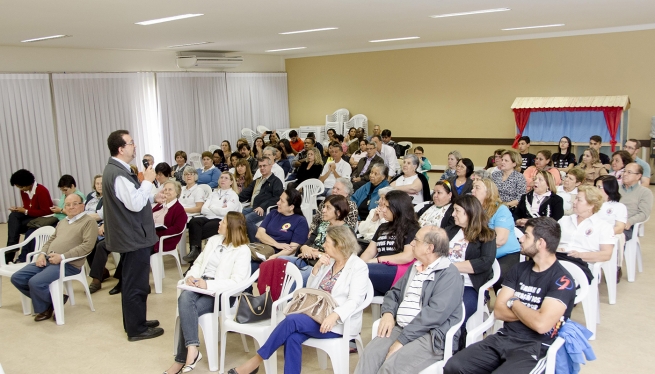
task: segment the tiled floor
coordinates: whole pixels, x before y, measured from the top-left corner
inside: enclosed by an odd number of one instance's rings
[[[96,312],[90,311],[80,286],[76,285],[77,306],[66,305],[66,325],[58,326],[52,321],[36,323],[30,316],[23,316],[18,292],[5,277],[2,283],[2,305],[0,313],[0,362],[7,374],[38,373],[162,373],[172,362],[174,321],[176,304],[175,291],[177,272],[172,259],[165,259],[164,293],[150,295],[148,302],[148,319],[159,319],[166,332],[162,337],[135,343],[128,342],[122,328],[120,296],[109,296],[107,292],[117,283],[112,277],[103,284],[103,289],[92,296]],[[655,235],[655,220],[646,224],[646,236],[641,239],[644,262],[644,272],[637,275],[636,283],[628,283],[625,275],[618,287],[617,305],[608,305],[606,286],[601,285],[601,323],[597,331],[598,339],[591,343],[599,359],[584,366],[582,371],[589,373],[653,373],[652,360],[655,332],[652,316],[655,309],[655,270],[651,267],[655,261],[655,246],[652,239]],[[251,354],[244,353],[238,336],[231,333],[228,337],[226,368],[233,367],[248,358],[254,351],[253,341],[248,338]],[[305,348],[303,360],[305,373],[321,373],[314,350]],[[371,317],[370,310],[365,310],[362,338],[366,344],[370,339]],[[202,360],[194,373],[209,373],[207,361]],[[585,322],[580,305],[575,308],[573,319]],[[6,243],[6,224],[0,226],[0,243]],[[283,373],[283,355],[280,349],[278,353],[279,372]],[[352,372],[357,362],[357,354],[350,355],[350,367]],[[110,260],[109,268],[113,271],[113,265]]]

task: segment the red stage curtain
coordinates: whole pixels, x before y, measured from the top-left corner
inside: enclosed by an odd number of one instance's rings
[[[611,151],[614,152],[617,143],[616,139],[618,128],[620,124],[621,120],[622,108],[618,107],[604,107],[602,108],[607,125],[611,138],[610,143],[611,147]]]
[[[512,148],[517,148],[518,146],[519,138],[521,137],[524,130],[530,117],[530,113],[535,109],[532,108],[523,108],[519,109],[513,109],[515,116],[515,121],[519,131],[515,138]]]

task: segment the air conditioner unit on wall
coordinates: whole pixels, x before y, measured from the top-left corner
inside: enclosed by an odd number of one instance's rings
[[[219,53],[197,52],[179,52],[176,58],[177,67],[182,69],[203,68],[225,69],[238,67],[243,62],[243,58],[240,56],[225,56],[225,54]]]

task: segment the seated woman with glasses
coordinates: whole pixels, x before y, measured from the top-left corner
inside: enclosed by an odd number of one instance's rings
[[[181,193],[179,199],[180,204],[183,206],[187,216],[191,217],[200,214],[203,205],[206,199],[205,193],[196,182],[198,178],[197,170],[191,166],[187,166],[183,171],[183,178],[185,181],[184,187],[182,187]]]
[[[457,197],[465,195],[471,192],[472,186],[472,181],[471,176],[474,171],[474,164],[470,159],[466,158],[461,158],[456,165],[455,171],[456,175],[448,179],[452,189],[453,199],[456,199]]]

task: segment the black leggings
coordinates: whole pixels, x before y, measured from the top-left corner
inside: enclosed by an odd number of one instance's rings
[[[201,247],[202,241],[203,240],[215,235],[218,233],[218,228],[221,220],[217,218],[215,219],[210,219],[203,217],[194,217],[188,222],[187,226],[189,230],[189,242],[190,246],[194,246]]]

